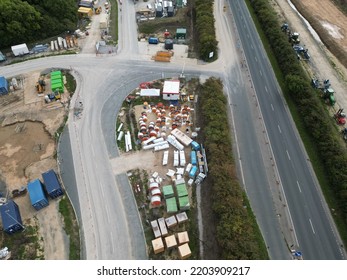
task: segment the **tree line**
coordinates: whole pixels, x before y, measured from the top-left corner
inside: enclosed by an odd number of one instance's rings
[[[295,105],[300,117],[301,121],[304,125],[310,138],[310,144],[316,152],[322,165],[325,178],[328,183],[325,187],[328,191],[330,200],[334,203],[330,206],[335,209],[335,214],[340,218],[339,223],[345,230],[347,226],[347,152],[345,143],[343,143],[342,138],[336,127],[333,119],[330,115],[323,101],[319,96],[319,92],[311,87],[310,79],[298,61],[294,51],[288,42],[288,38],[280,29],[280,23],[275,12],[267,0],[252,0],[251,4],[266,36],[279,66],[285,81],[285,88],[282,88]]]
[[[218,52],[217,54],[218,46],[218,42],[216,39],[215,28],[214,23],[213,4],[214,0],[195,0],[195,4],[193,9],[194,21],[194,28],[197,35],[198,52],[201,59],[205,61],[212,61],[218,59]],[[210,53],[213,53],[213,57],[210,57]]]
[[[24,1],[20,0],[0,0],[0,48],[6,48],[12,45],[28,42],[31,42],[56,35],[69,30],[74,30],[76,27],[78,17],[77,16],[77,1],[73,0],[28,0]]]
[[[233,157],[232,150],[232,142],[230,134],[227,111],[227,101],[223,91],[223,86],[221,80],[211,76],[201,87],[199,97],[199,111],[203,112],[201,115],[201,123],[204,127],[203,140],[206,150],[206,155],[208,160],[209,174],[203,187],[213,188],[211,198],[213,213],[216,223],[216,239],[220,249],[221,247],[219,259],[240,259],[245,260],[264,259],[268,259],[267,252],[261,235],[259,229],[249,205],[247,197],[240,185],[236,173],[236,168]]]

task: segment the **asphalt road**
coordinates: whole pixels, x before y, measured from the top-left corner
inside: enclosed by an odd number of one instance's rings
[[[268,134],[284,191],[283,203],[289,209],[297,238],[295,248],[303,253],[305,259],[325,260],[332,259],[343,259],[344,255],[340,247],[341,243],[337,234],[316,180],[311,167],[293,124],[275,78],[248,11],[243,1],[228,1],[231,5],[249,67],[252,79]],[[257,214],[263,213],[261,209]]]

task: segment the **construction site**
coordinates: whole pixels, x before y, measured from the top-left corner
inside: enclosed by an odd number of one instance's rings
[[[24,226],[29,234],[29,228],[38,229],[33,232],[36,241],[32,244],[26,242],[24,251],[21,246],[8,248],[15,259],[21,258],[34,259],[40,258],[51,259],[63,259],[68,257],[63,245],[58,251],[54,246],[55,242],[65,242],[65,235],[62,224],[62,218],[57,210],[59,200],[51,200],[43,195],[39,203],[35,202],[29,189],[30,183],[36,180],[43,181],[43,173],[49,170],[53,170],[59,174],[56,158],[57,135],[63,126],[65,120],[70,98],[70,94],[66,88],[66,73],[62,71],[53,69],[48,69],[40,72],[33,72],[20,76],[7,78],[7,93],[2,92],[0,108],[1,131],[0,144],[0,161],[1,165],[0,182],[0,196],[2,204],[12,200],[20,209],[17,227],[7,229],[11,231],[22,230]],[[23,257],[17,250],[22,250]],[[28,250],[31,246],[36,250]],[[40,211],[36,211],[42,207],[45,207]],[[0,239],[4,239],[3,232]]]

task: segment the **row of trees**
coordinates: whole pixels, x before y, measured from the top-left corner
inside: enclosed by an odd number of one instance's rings
[[[213,4],[214,0],[195,0],[195,6],[194,10],[195,20],[195,29],[197,33],[198,43],[198,47],[199,57],[205,61],[210,61],[214,60],[218,58],[217,48],[218,46],[218,42],[216,39],[215,28],[214,23]],[[210,53],[213,53],[213,57],[210,57]]]
[[[211,196],[213,213],[216,218],[216,240],[221,249],[221,259],[267,259],[268,257],[255,219],[250,210],[247,206],[248,204],[247,198],[238,181],[232,151],[232,144],[229,129],[227,111],[227,100],[223,93],[223,86],[221,80],[211,77],[201,87],[199,102],[199,110],[204,113],[201,115],[201,121],[204,128],[204,142],[209,162],[208,188],[212,188],[212,198]]]
[[[53,36],[68,30],[73,30],[76,28],[77,20],[77,4],[75,0],[28,0],[24,1],[20,0],[0,0],[0,48],[10,47],[11,45],[34,41]]]
[[[347,154],[346,147],[341,138],[332,119],[317,92],[311,87],[309,78],[304,71],[297,59],[293,50],[288,42],[286,35],[281,32],[278,18],[273,9],[267,0],[253,0],[251,2],[259,21],[262,26],[285,79],[285,90],[290,99],[296,104],[301,119],[311,138],[311,145],[313,145],[323,165],[326,178],[329,183],[327,187],[336,205],[331,205],[342,218],[344,224],[347,228]]]

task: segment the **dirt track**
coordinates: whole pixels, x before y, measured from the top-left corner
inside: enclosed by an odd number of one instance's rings
[[[304,21],[293,9],[289,4],[287,0],[273,0],[274,7],[283,18],[283,20],[289,23],[290,28],[294,31],[299,32],[300,36],[301,44],[308,48],[311,58],[309,62],[303,62],[303,65],[311,76],[314,76],[321,80],[325,79],[329,79],[332,87],[335,91],[336,102],[335,106],[332,110],[336,111],[339,108],[347,108],[347,97],[345,93],[347,90],[347,70],[327,48],[313,37]],[[341,26],[340,32],[342,35],[342,26],[347,29],[347,18],[338,9],[331,6],[331,1],[327,0],[306,0],[301,2],[309,4],[313,16],[318,18],[320,15],[324,16],[326,22],[337,23],[334,19],[327,19],[332,18],[344,17],[343,23]],[[325,6],[329,7],[330,14],[323,12],[321,7],[325,7]],[[342,45],[346,46],[347,38],[338,40]],[[315,5],[318,1],[321,5]]]

